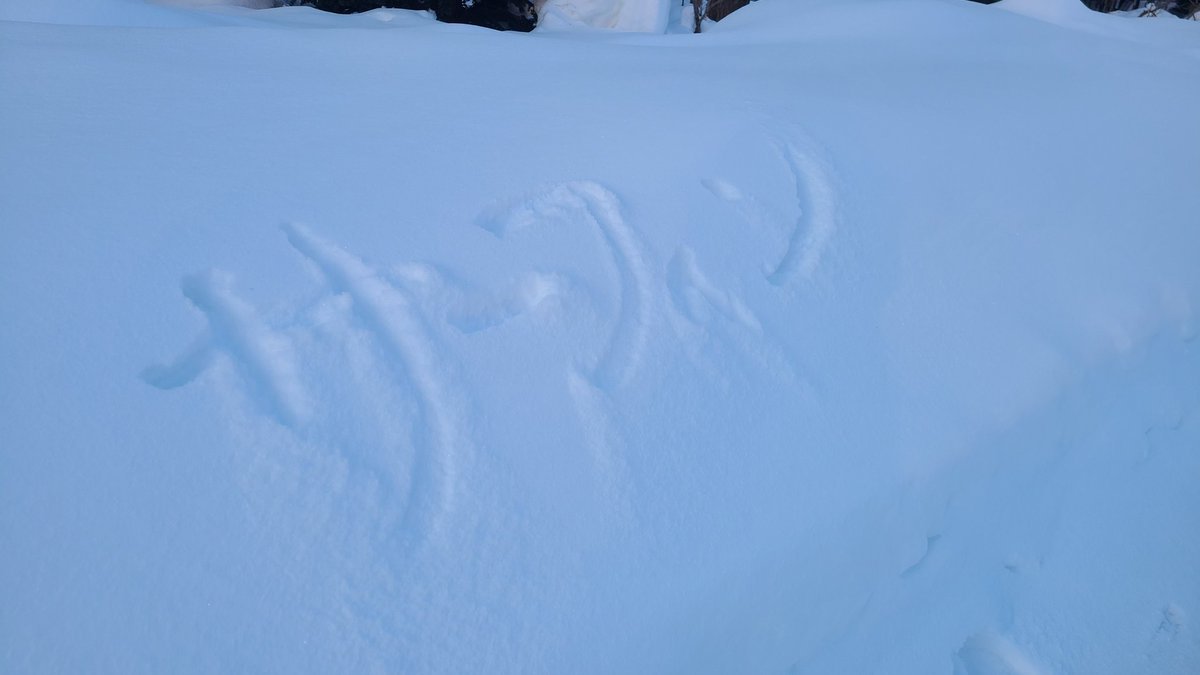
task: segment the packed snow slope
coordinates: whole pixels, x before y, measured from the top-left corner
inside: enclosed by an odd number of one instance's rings
[[[426,13],[382,10],[354,16],[126,0],[0,1],[0,612],[0,672],[151,672],[1185,674],[1200,671],[1200,196],[1200,137],[1167,114],[1200,109],[1200,24],[1007,9],[953,0],[760,0],[700,35],[512,34],[435,23]]]

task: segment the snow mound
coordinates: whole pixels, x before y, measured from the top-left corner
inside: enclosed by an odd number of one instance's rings
[[[1079,0],[1001,0],[997,7],[1013,12],[1061,23],[1080,22],[1088,20],[1098,14],[1087,7]]]
[[[145,0],[38,0],[34,2],[14,1],[0,2],[0,21],[15,21],[75,25],[112,26],[145,26],[184,27],[208,24],[202,17],[165,4],[153,4]]]
[[[567,30],[585,28],[601,29],[625,32],[662,33],[667,29],[673,0],[538,0],[540,30]]]

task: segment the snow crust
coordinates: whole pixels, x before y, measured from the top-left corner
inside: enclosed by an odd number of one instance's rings
[[[1200,141],[1162,113],[1200,108],[1200,23],[1091,15],[1011,0],[992,7],[946,0],[759,0],[697,36],[597,31],[516,35],[436,23],[426,13],[389,9],[342,17],[297,6],[270,10],[110,0],[0,4],[0,401],[0,672],[831,673],[1192,673],[1200,661],[1200,491],[1200,194],[1188,180],[1200,162]],[[561,1],[561,15],[590,26],[661,32],[646,3],[603,15],[598,5]]]

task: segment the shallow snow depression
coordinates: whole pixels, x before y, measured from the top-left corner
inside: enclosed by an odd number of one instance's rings
[[[1200,107],[1200,25],[942,0],[760,0],[697,36],[616,33],[504,35],[396,9],[341,17],[306,9],[48,0],[0,7],[0,320],[0,671],[515,672],[1194,673],[1200,663],[1200,491],[1200,194],[1181,177],[1196,175],[1200,142],[1156,114]]]

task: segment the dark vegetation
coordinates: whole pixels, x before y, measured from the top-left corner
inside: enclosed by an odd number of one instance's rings
[[[433,11],[439,21],[477,25],[498,30],[531,31],[537,26],[538,16],[532,0],[277,0],[279,4],[312,6],[320,10],[345,14],[362,12],[380,8],[394,8]],[[1099,12],[1140,11],[1141,16],[1157,16],[1164,11],[1180,17],[1195,19],[1200,12],[1200,0],[1080,0],[1084,5]],[[700,32],[704,19],[718,21],[755,0],[678,0],[683,5],[692,4],[695,32]],[[998,0],[971,0],[983,4],[992,4]]]
[[[690,0],[693,7],[694,33],[700,33],[703,20],[707,19],[715,21],[719,21],[738,9],[756,0]],[[682,4],[687,4],[689,0],[682,0]]]
[[[1127,11],[1141,10],[1141,16],[1157,15],[1164,11],[1169,12],[1179,17],[1195,19],[1200,9],[1200,0],[1082,0],[1085,5],[1094,10],[1102,12]]]
[[[1200,9],[1200,0],[1081,0],[1082,4],[1095,11],[1106,13],[1121,11],[1140,11],[1140,16],[1157,16],[1162,12],[1168,12],[1182,18],[1196,19]],[[984,4],[993,4],[999,0],[971,0]]]
[[[433,11],[439,21],[477,25],[497,30],[530,31],[537,25],[537,14],[532,0],[304,0],[287,3],[309,5],[324,11],[347,14],[367,11],[380,8],[395,8]]]

